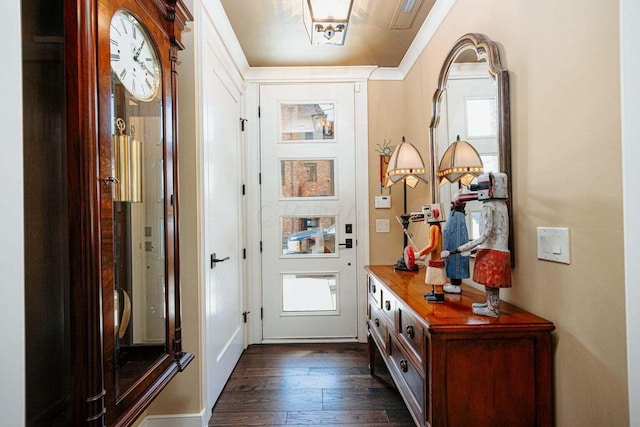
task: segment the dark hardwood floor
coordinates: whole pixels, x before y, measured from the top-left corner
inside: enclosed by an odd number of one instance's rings
[[[368,356],[366,344],[342,343],[338,344],[292,344],[252,345],[244,352],[216,404],[208,426],[276,426],[281,425],[366,426],[406,427],[415,426],[379,355],[376,356],[375,376],[370,376],[368,368]]]

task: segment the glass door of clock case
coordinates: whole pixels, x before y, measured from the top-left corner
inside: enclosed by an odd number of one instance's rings
[[[113,405],[125,407],[143,393],[146,386],[156,381],[174,362],[170,340],[174,321],[176,264],[175,260],[174,173],[174,154],[171,142],[171,105],[164,102],[171,88],[169,68],[169,41],[146,23],[144,11],[112,7],[108,13],[108,25],[100,29],[101,34],[109,35],[109,55],[99,55],[109,61],[108,101],[100,104],[108,108],[108,114],[103,114],[101,145],[101,166],[103,181],[102,207],[103,323],[114,327],[104,329],[104,347],[105,385]]]
[[[159,358],[165,353],[165,235],[162,101],[159,95],[148,101],[142,101],[131,96],[114,77],[112,81],[113,93],[112,115],[113,119],[113,139],[112,152],[115,183],[113,207],[114,285],[113,295],[114,303],[116,394],[121,395]]]

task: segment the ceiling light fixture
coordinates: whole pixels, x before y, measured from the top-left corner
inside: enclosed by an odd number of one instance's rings
[[[353,0],[302,0],[303,4],[303,19],[305,26],[310,38],[311,44],[316,45],[324,44],[343,45],[345,41],[347,28],[353,4]]]

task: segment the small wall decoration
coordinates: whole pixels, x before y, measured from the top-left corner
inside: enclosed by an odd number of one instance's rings
[[[378,144],[376,150],[379,154],[379,170],[380,192],[382,194],[385,187],[387,169],[390,159],[390,158],[396,146],[390,146],[391,140],[387,141],[385,138],[383,145]],[[387,190],[390,195],[391,191],[390,188]]]

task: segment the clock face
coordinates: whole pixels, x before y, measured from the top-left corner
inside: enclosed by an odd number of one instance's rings
[[[128,91],[136,98],[143,101],[149,101],[156,96],[160,81],[160,65],[154,48],[150,39],[141,24],[131,15],[125,11],[119,10],[113,15],[110,25],[110,60],[112,71]]]

